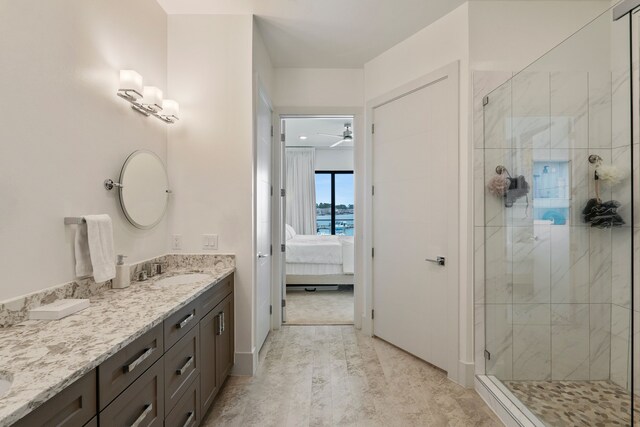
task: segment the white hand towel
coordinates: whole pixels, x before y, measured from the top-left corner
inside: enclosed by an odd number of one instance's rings
[[[111,219],[108,215],[88,215],[84,217],[86,224],[79,225],[76,234],[75,244],[76,260],[76,274],[80,277],[87,276],[93,274],[95,281],[98,283],[104,282],[115,277],[115,258],[113,240],[113,231]]]

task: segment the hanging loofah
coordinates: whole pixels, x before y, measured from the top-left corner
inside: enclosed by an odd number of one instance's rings
[[[610,185],[615,185],[621,182],[627,175],[627,171],[615,165],[611,165],[601,164],[596,168],[596,172],[598,176],[598,179]]]
[[[510,182],[506,173],[502,173],[502,174],[494,176],[489,181],[487,185],[487,189],[489,193],[498,197],[503,197],[506,193],[510,186]]]

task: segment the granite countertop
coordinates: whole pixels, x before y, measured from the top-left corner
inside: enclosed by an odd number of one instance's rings
[[[8,394],[0,398],[0,427],[14,423],[96,367],[112,355],[158,324],[220,281],[234,272],[234,267],[219,266],[210,268],[178,268],[143,282],[133,282],[128,289],[110,289],[90,298],[91,304],[89,308],[62,319],[53,321],[27,321],[15,326],[0,329],[0,379],[3,373],[13,375],[13,384]],[[154,282],[162,278],[193,272],[208,273],[212,275],[211,279],[191,284],[168,287],[154,286]]]

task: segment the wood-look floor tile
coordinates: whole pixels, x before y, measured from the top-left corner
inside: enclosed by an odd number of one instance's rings
[[[366,336],[350,326],[287,326],[271,333],[261,353],[258,371],[254,377],[230,377],[202,423],[205,427],[220,426],[360,426],[365,427],[386,426],[500,426],[500,422],[474,391],[465,389],[448,380],[445,373],[381,340]]]

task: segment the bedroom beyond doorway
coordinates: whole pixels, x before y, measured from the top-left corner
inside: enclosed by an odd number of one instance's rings
[[[285,288],[286,308],[285,323],[290,324],[354,324],[354,235],[356,231],[355,214],[354,145],[355,140],[353,116],[305,116],[282,118],[282,125],[284,137],[283,171],[286,193],[286,200],[284,212],[285,244]]]

